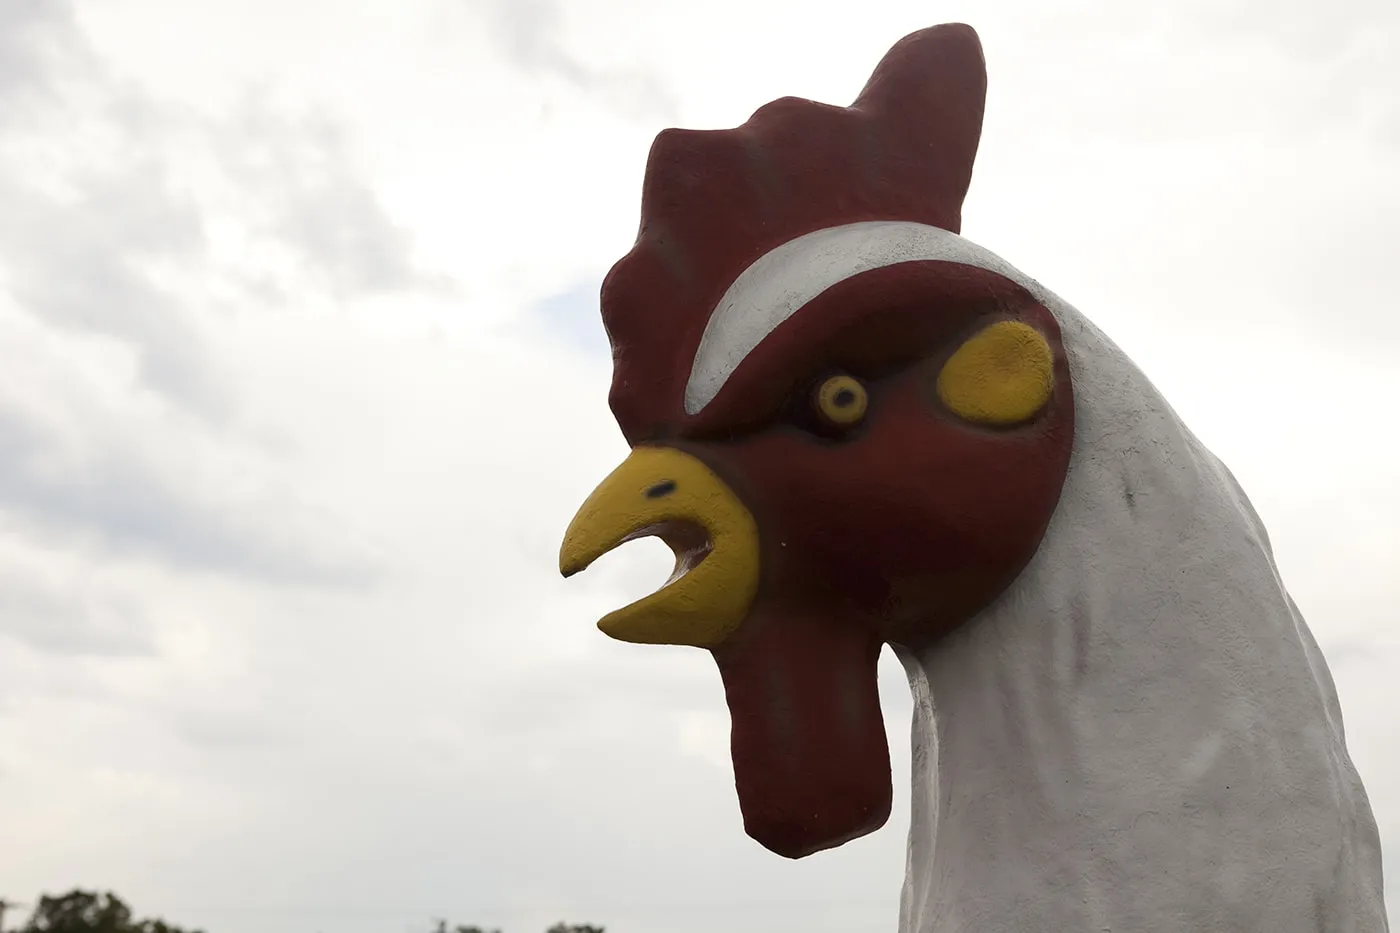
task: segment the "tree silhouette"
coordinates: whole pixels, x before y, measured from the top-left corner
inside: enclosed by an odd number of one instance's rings
[[[440,919],[435,921],[436,925],[430,933],[501,933],[500,929],[488,931],[478,926],[459,925],[448,927],[446,920]]]
[[[29,920],[19,933],[203,933],[199,930],[180,928],[158,919],[136,920],[127,904],[112,892],[100,893],[77,889],[60,896],[43,895]],[[502,933],[499,929],[490,930],[474,925],[451,925],[444,919],[435,919],[431,933]],[[546,933],[605,933],[604,927],[587,924],[569,924],[561,922],[550,927]]]
[[[75,890],[60,896],[43,895],[20,933],[203,933],[197,930],[187,931],[160,920],[134,920],[130,908],[112,892],[102,893]]]

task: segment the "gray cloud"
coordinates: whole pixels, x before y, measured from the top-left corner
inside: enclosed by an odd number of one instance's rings
[[[237,520],[247,502],[227,501],[221,506],[193,497],[119,445],[104,444],[100,455],[62,472],[51,468],[54,441],[37,425],[0,409],[0,505],[41,522],[44,526],[95,539],[99,545],[121,551],[158,556],[175,565],[247,574],[283,583],[351,584],[372,580],[372,570],[365,560],[339,549],[307,540],[306,525],[317,526],[315,516],[297,515],[294,504],[260,503],[253,520]]]
[[[54,100],[48,107],[28,107],[0,126],[0,156],[10,151],[11,164],[0,161],[0,265],[18,302],[50,323],[120,338],[138,349],[144,382],[173,401],[222,418],[236,405],[215,350],[203,336],[199,321],[222,310],[218,303],[171,287],[162,278],[231,285],[238,299],[255,304],[294,301],[287,291],[220,262],[207,248],[204,208],[177,176],[186,164],[210,163],[255,234],[268,245],[291,254],[312,284],[343,300],[382,292],[449,289],[447,277],[421,271],[412,261],[410,238],[352,166],[349,137],[333,118],[316,113],[282,114],[265,98],[254,94],[228,118],[208,118],[156,101],[139,88],[114,79],[88,46],[65,2],[6,3],[0,25],[0,62],[9,62],[8,88],[43,91]]]
[[[211,413],[226,414],[230,400],[208,352],[184,320],[179,300],[154,284],[148,265],[156,259],[188,266],[202,259],[202,222],[194,204],[171,189],[167,160],[159,151],[166,122],[141,93],[109,80],[74,22],[71,6],[63,0],[18,0],[0,5],[0,101],[6,117],[0,129],[0,267],[13,298],[52,324],[117,337],[137,348],[143,377],[151,387],[186,405]]]
[[[1400,82],[1400,16],[1391,3],[1367,2],[1348,4],[1346,9],[1291,0],[1264,13],[1250,0],[1221,3],[1193,0],[1168,6],[1120,5],[1107,14],[1100,5],[1062,4],[1036,10],[1017,23],[1016,30],[1046,61],[1022,96],[1000,95],[994,107],[1014,107],[1017,126],[1039,128],[1074,138],[1080,144],[1096,141],[1196,144],[1231,139],[1293,147],[1387,122],[1400,110],[1393,88]],[[988,49],[995,74],[1008,50]],[[1086,28],[1087,13],[1101,28]],[[1159,76],[1142,80],[1153,69]]]
[[[410,239],[355,169],[348,134],[329,115],[281,112],[264,96],[251,95],[232,114],[210,117],[162,101],[116,77],[92,49],[65,1],[0,2],[0,272],[0,287],[22,312],[61,332],[110,337],[134,351],[140,384],[197,419],[185,427],[188,442],[224,447],[236,437],[243,400],[230,375],[229,351],[210,336],[233,309],[263,313],[320,292],[342,302],[381,293],[451,290],[445,277],[421,271],[412,260]],[[43,468],[58,441],[42,422],[6,411],[6,381],[0,381],[0,504],[46,528],[109,548],[154,556],[175,564],[290,582],[329,584],[363,583],[373,575],[362,554],[330,542],[334,519],[314,513],[290,494],[242,512],[158,469],[115,431],[86,439],[99,446],[73,475],[57,476]],[[245,227],[255,247],[291,258],[279,280],[211,243],[207,226],[211,195]]]
[[[67,0],[5,0],[0,6],[0,118],[10,118],[21,105],[34,103],[36,99],[52,101],[51,86],[60,67],[73,57],[72,40],[75,34],[71,8]]]
[[[230,406],[229,389],[219,377],[211,353],[188,322],[182,300],[155,284],[147,267],[154,262],[194,265],[203,259],[202,224],[196,207],[172,192],[165,168],[153,158],[139,157],[128,164],[81,171],[69,179],[77,193],[51,195],[25,183],[16,171],[0,177],[0,199],[8,208],[0,215],[0,267],[5,271],[11,294],[21,305],[51,324],[119,338],[137,349],[144,382],[167,397],[208,414],[226,416]]]
[[[1347,3],[1345,9],[1302,0],[1287,0],[1270,4],[1264,14],[1256,0],[1191,0],[1187,3],[1174,5],[1166,15],[1154,20],[1161,25],[1198,35],[1214,35],[1236,40],[1261,41],[1272,44],[1289,57],[1304,61],[1330,59],[1346,54],[1361,40],[1381,38],[1392,42],[1400,25],[1400,8],[1384,0],[1361,0]]]
[[[221,709],[207,705],[181,708],[168,712],[173,734],[183,743],[193,748],[218,752],[223,751],[243,754],[257,750],[276,750],[293,746],[305,737],[301,731],[288,725],[284,716],[263,705],[264,701],[260,697],[252,709]]]
[[[715,710],[724,692],[717,671],[708,658],[693,649],[673,648],[657,652],[641,666],[625,653],[609,657],[606,662],[584,666],[574,662],[552,662],[543,659],[532,668],[536,673],[528,685],[517,679],[503,683],[493,691],[501,702],[475,711],[472,718],[496,739],[529,742],[549,735],[576,734],[587,729],[588,722],[615,716],[630,716],[648,727],[663,735],[674,726],[674,714]],[[631,697],[647,697],[645,709],[634,708]]]
[[[64,656],[91,655],[114,657],[145,657],[153,655],[155,646],[145,620],[134,605],[109,593],[96,600],[76,587],[58,585],[56,581],[39,579],[30,572],[9,566],[0,566],[0,634],[7,635],[37,651]]]
[[[452,292],[451,281],[442,275],[426,272],[414,264],[409,233],[395,222],[372,189],[351,168],[349,153],[351,146],[344,128],[325,113],[303,112],[289,117],[263,97],[254,93],[230,119],[210,127],[207,137],[210,150],[217,153],[222,167],[245,201],[257,230],[289,250],[338,298],[408,290]]]
[[[529,308],[519,323],[534,336],[564,345],[588,355],[611,359],[611,348],[600,316],[599,299],[599,288],[602,278],[601,274],[595,279],[591,279],[536,303]]]
[[[679,111],[678,104],[660,76],[641,69],[600,68],[589,65],[568,51],[564,41],[559,0],[489,0],[486,10],[496,37],[506,55],[519,67],[527,71],[560,78],[582,90],[596,96],[613,108],[635,118],[671,121]]]

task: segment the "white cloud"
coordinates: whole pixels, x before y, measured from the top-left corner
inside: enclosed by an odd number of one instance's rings
[[[438,915],[526,932],[567,916],[616,931],[894,928],[906,816],[908,691],[888,657],[881,674],[896,770],[896,816],[882,833],[795,865],[772,857],[743,837],[730,780],[719,678],[703,653],[618,646],[592,629],[592,618],[664,580],[670,560],[660,546],[633,545],[567,585],[553,571],[558,536],[579,501],[625,451],[605,405],[609,368],[595,307],[598,280],[631,243],[646,149],[661,124],[732,126],[770,98],[797,93],[844,104],[894,38],[933,21],[966,19],[981,30],[992,73],[987,133],[966,214],[967,232],[1069,298],[1126,347],[1242,480],[1269,526],[1286,578],[1334,664],[1352,745],[1392,855],[1400,844],[1400,758],[1392,749],[1396,527],[1394,400],[1400,393],[1388,268],[1397,236],[1396,17],[1392,9],[1193,5],[1167,17],[1136,6],[882,3],[827,21],[797,3],[651,4],[188,3],[130,0],[82,7],[30,0],[0,8],[0,443],[0,807],[10,899],[81,884],[114,888],[144,910],[225,933],[402,928]]]

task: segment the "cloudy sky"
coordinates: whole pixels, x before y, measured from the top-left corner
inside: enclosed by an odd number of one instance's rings
[[[896,765],[896,815],[881,833],[797,864],[770,855],[742,834],[727,753],[727,719],[716,671],[703,651],[622,646],[595,632],[595,618],[661,583],[671,562],[662,544],[640,541],[565,584],[554,567],[560,534],[580,500],[626,451],[605,404],[610,365],[595,302],[601,276],[631,245],[646,149],[663,126],[730,127],[779,95],[848,104],[888,45],[933,22],[967,20],[981,31],[991,75],[986,130],[963,230],[1082,308],[1141,364],[1200,436],[1232,466],[1269,526],[1285,577],[1328,655],[1341,691],[1352,752],[1371,793],[1391,864],[1400,867],[1400,677],[1396,399],[1400,399],[1400,309],[1391,280],[1400,234],[1400,6],[1388,0],[1181,0],[1168,4],[869,1],[823,14],[797,0],[238,0],[0,0],[0,848],[0,896],[23,901],[78,885],[115,889],[143,911],[220,933],[414,933],[436,915],[531,933],[560,918],[605,924],[611,933],[840,933],[894,928],[903,867],[909,700],[898,664],[885,657],[882,684]],[[1400,868],[1390,870],[1389,903],[1400,904]]]

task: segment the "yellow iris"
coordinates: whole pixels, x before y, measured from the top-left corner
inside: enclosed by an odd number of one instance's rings
[[[816,390],[813,402],[818,415],[833,427],[845,428],[859,423],[867,412],[869,400],[865,387],[855,378],[845,375],[838,375],[827,379]]]

